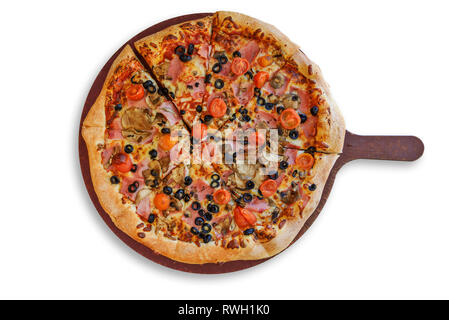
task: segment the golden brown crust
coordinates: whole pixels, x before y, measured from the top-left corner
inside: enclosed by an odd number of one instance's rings
[[[244,29],[247,29],[250,34],[255,34],[256,31],[258,35],[263,35],[263,39],[275,43],[282,48],[285,54],[285,58],[291,57],[299,48],[295,43],[290,40],[287,36],[274,26],[249,16],[240,13],[228,11],[219,11],[214,15],[220,24],[225,18],[230,17],[233,21]]]
[[[323,91],[327,109],[325,116],[320,118],[319,129],[316,138],[317,141],[325,141],[329,147],[322,151],[333,153],[341,153],[343,149],[345,134],[345,124],[344,119],[338,106],[332,97],[329,86],[325,80],[319,67],[312,61],[299,49],[293,56],[292,59],[295,63],[295,66],[300,73],[312,80],[315,81],[317,86]]]

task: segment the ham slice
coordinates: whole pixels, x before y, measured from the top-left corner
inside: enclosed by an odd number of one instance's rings
[[[108,138],[114,140],[119,139],[123,139],[122,132],[121,120],[118,116],[117,118],[116,116],[109,126],[108,131]]]
[[[262,200],[256,197],[257,198],[253,198],[253,200],[245,206],[245,210],[246,209],[256,212],[261,213],[263,212],[269,208],[269,206],[266,200],[262,199]]]
[[[151,201],[150,196],[148,196],[146,197],[140,201],[137,207],[137,214],[139,215],[146,220],[148,220],[149,215],[151,212]]]
[[[260,50],[260,49],[256,41],[249,41],[244,47],[240,49],[241,57],[247,60],[251,64],[255,58],[258,54]]]
[[[265,122],[268,126],[269,128],[273,129],[277,128],[277,118],[275,114],[270,113],[260,110],[256,112],[256,123],[261,121]]]
[[[128,107],[134,107],[143,108],[147,108],[148,106],[146,102],[146,101],[145,97],[141,99],[136,101],[134,100],[127,99],[127,103]]]
[[[187,85],[192,87],[192,98],[196,100],[202,97],[204,97],[203,96],[205,92],[205,87],[204,78],[198,78],[194,80],[187,83]]]
[[[198,51],[198,55],[206,59],[208,58],[210,50],[210,46],[207,44],[202,44],[199,49]]]
[[[233,84],[232,82],[232,87],[234,95],[238,100],[240,104],[245,105],[247,104],[254,95],[254,90],[255,86],[253,82],[245,83],[238,83],[234,82]]]
[[[277,186],[278,188],[281,184],[285,176],[285,174],[281,174],[281,176],[280,174],[276,180],[275,180],[277,184]]]
[[[287,158],[287,161],[289,165],[290,165],[294,164],[297,156],[298,150],[296,149],[285,149],[285,151],[284,153]]]
[[[171,78],[172,82],[176,82],[178,78],[183,71],[184,66],[182,61],[181,61],[177,55],[174,55],[173,59],[170,62],[170,64],[167,73],[168,77]]]
[[[163,115],[164,115],[171,125],[178,123],[181,119],[177,111],[172,103],[168,101],[166,101],[159,106],[157,110],[159,112]]]
[[[223,171],[221,175],[222,179],[225,183],[227,183],[229,176],[233,174],[235,172],[232,170],[225,170],[227,171]]]
[[[192,183],[189,187],[189,190],[197,193],[199,201],[203,201],[206,197],[206,195],[211,194],[213,194],[214,190],[214,189],[202,179],[198,179]]]
[[[145,185],[144,182],[143,178],[133,177],[125,177],[122,182],[122,186],[120,192],[121,193],[133,201],[134,201],[136,197],[139,190]],[[136,192],[130,193],[128,190],[129,185],[130,185],[137,181],[139,183],[139,187],[137,188]]]

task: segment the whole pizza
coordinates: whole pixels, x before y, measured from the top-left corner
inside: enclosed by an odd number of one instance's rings
[[[169,27],[124,47],[111,66],[101,92],[82,124],[82,135],[87,145],[92,182],[100,203],[118,228],[140,243],[173,260],[194,264],[260,259],[272,256],[287,248],[317,206],[330,171],[342,150],[345,131],[344,121],[317,66],[306,57],[300,48],[274,27],[251,17],[232,12],[218,12],[209,16]]]

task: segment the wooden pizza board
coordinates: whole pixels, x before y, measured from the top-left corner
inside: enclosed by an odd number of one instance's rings
[[[81,117],[79,129],[79,157],[82,174],[89,195],[98,212],[108,226],[120,239],[137,252],[152,261],[167,267],[185,272],[209,274],[227,273],[246,269],[259,264],[274,257],[265,259],[245,261],[234,261],[215,264],[211,263],[200,265],[188,264],[175,261],[154,252],[149,248],[135,241],[116,227],[108,215],[101,206],[94,190],[90,173],[87,148],[81,134],[82,124],[90,108],[94,103],[101,90],[109,69],[113,62],[125,45],[129,44],[135,52],[139,56],[133,45],[135,41],[178,23],[211,15],[213,13],[201,13],[181,16],[161,22],[141,32],[126,43],[109,59],[96,78],[92,86],[85,102]],[[424,146],[421,140],[413,136],[362,136],[346,131],[343,152],[334,165],[324,188],[322,196],[317,208],[304,225],[290,245],[299,239],[310,227],[320,213],[328,198],[338,171],[344,164],[357,159],[371,159],[405,161],[415,161],[423,154]]]

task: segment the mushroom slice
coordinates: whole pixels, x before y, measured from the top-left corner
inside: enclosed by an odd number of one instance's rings
[[[296,110],[299,109],[301,102],[301,100],[299,96],[293,93],[289,93],[284,95],[281,101],[285,108],[292,108]]]

